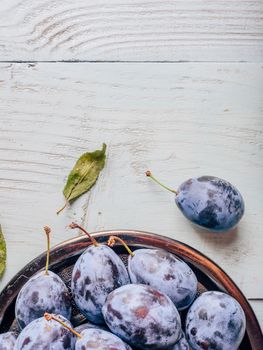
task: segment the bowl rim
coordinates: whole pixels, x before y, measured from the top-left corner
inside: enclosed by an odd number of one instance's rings
[[[106,242],[110,235],[122,236],[128,244],[137,247],[147,246],[147,248],[155,247],[164,249],[173,253],[178,254],[187,262],[196,267],[204,273],[217,284],[219,288],[235,298],[241,305],[245,313],[247,322],[246,331],[253,350],[261,350],[263,346],[263,335],[259,323],[253,310],[247,299],[235,283],[222,268],[201,252],[189,245],[175,239],[158,234],[145,231],[135,230],[120,229],[116,230],[102,230],[90,233],[102,243]],[[16,297],[21,288],[31,276],[44,268],[45,264],[46,253],[44,252],[24,266],[9,282],[4,288],[0,294],[0,327],[6,311]],[[69,239],[58,244],[53,247],[50,252],[50,267],[60,264],[66,259],[78,255],[90,245],[92,244],[84,234],[79,236]],[[116,246],[121,245],[116,241]]]

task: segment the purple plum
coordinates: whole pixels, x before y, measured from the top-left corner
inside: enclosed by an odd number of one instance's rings
[[[162,249],[138,249],[133,252],[133,255],[129,255],[128,264],[128,270],[132,283],[146,284],[155,288],[169,296],[179,311],[180,310],[185,309],[191,304],[195,297],[197,292],[197,279],[194,273],[186,263],[174,255]]]
[[[243,216],[245,207],[243,198],[239,191],[230,183],[228,181],[212,176],[205,176],[190,178],[179,186],[178,190],[173,190],[163,185],[157,180],[153,176],[150,171],[146,171],[146,175],[152,178],[156,182],[171,192],[175,193],[175,202],[185,217],[198,226],[211,231],[220,232],[225,232],[234,228]]]
[[[210,291],[204,293],[195,300],[188,312],[186,320],[186,336],[193,350],[237,350],[244,336],[246,326],[246,320],[244,312],[239,303],[234,298],[227,294],[215,291]]]
[[[129,275],[123,262],[120,258],[111,248],[106,245],[98,243],[95,238],[91,235],[83,228],[75,223],[69,224],[72,229],[78,228],[88,236],[92,243],[82,254],[75,263],[72,274],[71,287],[72,292],[76,305],[84,316],[90,321],[97,324],[104,324],[104,320],[101,309],[104,304],[108,294],[115,289],[123,285],[130,283]]]
[[[105,245],[95,246],[93,245],[88,247],[76,262],[73,270],[71,286],[73,296],[77,306],[79,309],[89,321],[99,324],[105,323],[104,321],[101,310],[108,294],[115,289],[125,284],[130,283],[128,273],[124,264],[120,258],[112,249]]]
[[[44,316],[33,321],[26,326],[19,335],[16,341],[15,345],[14,350],[71,350],[75,349],[76,336],[69,330],[55,320],[48,321]],[[60,315],[56,315],[57,319],[58,318],[68,326],[72,327],[69,321]]]
[[[49,266],[50,246],[50,236],[51,230],[47,225],[44,228],[47,240],[47,250],[45,271],[41,271],[30,278],[21,289],[17,297],[15,308],[15,313],[17,321],[21,329],[27,326],[30,322],[43,316],[45,312],[56,313],[70,319],[71,315],[71,305],[69,292],[65,284],[59,276],[48,270]]]
[[[164,349],[176,343],[179,339],[181,328],[181,323],[179,314],[175,306],[168,296],[149,286],[138,284],[131,284],[120,287],[109,294],[102,310],[106,323],[112,332],[134,347],[141,349]]]
[[[71,305],[69,292],[65,284],[60,277],[51,271],[45,272],[41,271],[29,279],[21,289],[18,295],[15,306],[15,314],[19,325],[22,329],[34,320],[44,315],[44,312],[57,313],[68,319],[71,317]]]

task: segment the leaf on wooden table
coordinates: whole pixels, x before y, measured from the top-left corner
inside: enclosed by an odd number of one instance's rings
[[[4,237],[2,231],[1,224],[0,227],[0,277],[1,279],[1,275],[2,276],[6,266],[6,245]]]
[[[92,152],[86,152],[79,158],[74,167],[70,173],[68,177],[67,182],[64,188],[63,193],[66,199],[66,204],[56,213],[58,214],[65,208],[68,203],[73,201],[86,192],[93,186],[97,179],[101,171],[104,167],[106,158],[106,145],[104,142],[102,148],[103,149]]]

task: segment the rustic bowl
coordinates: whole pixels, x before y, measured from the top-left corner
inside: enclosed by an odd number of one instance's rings
[[[196,250],[178,241],[162,236],[141,231],[123,230],[107,231],[97,232],[92,235],[100,242],[106,242],[110,235],[114,235],[121,236],[128,244],[133,249],[144,247],[148,248],[155,247],[162,248],[177,255],[190,265],[196,274],[199,282],[199,294],[207,290],[217,290],[225,292],[229,294],[239,301],[246,315],[247,325],[245,336],[239,348],[241,350],[263,350],[263,336],[259,324],[253,311],[247,300],[239,289],[223,270],[208,258]],[[10,330],[18,330],[14,314],[15,300],[20,289],[31,276],[45,267],[45,253],[35,259],[27,265],[13,278],[0,295],[0,333]],[[68,286],[70,286],[71,273],[74,264],[78,257],[90,244],[86,236],[80,236],[64,242],[54,247],[51,251],[51,260],[50,269],[59,274]],[[85,320],[75,307],[71,321],[75,326],[81,323]],[[127,255],[123,247],[116,243],[115,250],[125,262],[127,259]],[[183,324],[186,312],[182,312],[182,316]]]

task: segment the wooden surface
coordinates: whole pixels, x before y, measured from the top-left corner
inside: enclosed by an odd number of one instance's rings
[[[36,0],[1,0],[0,17],[0,54],[3,60],[100,60],[157,61],[261,61],[263,50],[263,0],[233,0],[229,1],[191,0],[156,1],[148,0],[114,0],[110,1],[106,0],[89,1],[85,0]]]
[[[66,227],[74,219],[91,230],[128,228],[151,231],[172,237],[188,244],[203,252],[225,269],[249,299],[263,326],[263,253],[262,155],[263,145],[263,106],[262,1],[173,1],[115,2],[78,0],[73,3],[68,1],[3,0],[0,9],[0,187],[1,203],[0,220],[7,240],[8,254],[7,270],[0,284],[0,290],[18,270],[46,248],[42,228],[46,223],[53,228],[53,245],[77,234]],[[215,234],[204,232],[191,226],[176,208],[173,196],[159,188],[143,175],[150,168],[160,180],[175,188],[189,177],[208,174],[225,178],[237,186],[245,198],[246,214],[237,229],[227,234]],[[68,173],[77,159],[83,152],[101,147],[102,142],[107,142],[107,164],[95,187],[59,216],[54,213],[63,203],[62,190]],[[57,60],[75,62],[53,62]]]

